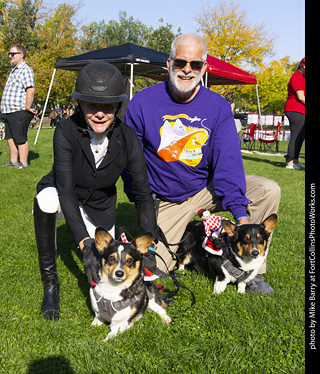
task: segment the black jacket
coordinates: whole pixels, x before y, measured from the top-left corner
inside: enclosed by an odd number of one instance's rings
[[[108,133],[109,142],[107,153],[97,169],[90,146],[90,140],[85,120],[81,112],[80,112],[57,124],[53,140],[54,156],[54,164],[50,173],[42,178],[37,186],[37,193],[47,187],[57,187],[60,203],[67,223],[77,244],[85,237],[89,236],[79,210],[79,205],[83,208],[95,226],[100,226],[109,231],[115,223],[115,216],[117,195],[115,185],[123,170],[126,169],[132,180],[132,188],[135,195],[135,201],[139,214],[140,229],[144,232],[151,232],[157,238],[155,214],[143,151],[134,129],[125,124],[116,118],[112,125],[112,129]]]

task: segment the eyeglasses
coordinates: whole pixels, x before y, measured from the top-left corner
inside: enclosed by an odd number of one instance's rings
[[[17,54],[21,54],[21,52],[9,52],[8,55],[10,57],[12,57]]]
[[[201,70],[204,64],[204,62],[200,61],[192,61],[190,62],[183,59],[173,59],[173,66],[177,68],[182,69],[189,63],[192,70]]]

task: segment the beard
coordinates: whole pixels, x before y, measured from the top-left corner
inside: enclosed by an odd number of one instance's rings
[[[201,73],[196,74],[194,73],[190,73],[187,75],[181,71],[175,72],[174,68],[173,68],[172,64],[170,64],[169,75],[169,80],[174,94],[181,98],[186,99],[188,99],[193,93],[195,89],[201,81],[201,77],[202,77]],[[193,78],[192,80],[187,87],[182,84],[179,81],[179,77],[184,77]]]

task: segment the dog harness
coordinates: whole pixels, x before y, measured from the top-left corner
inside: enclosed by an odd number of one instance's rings
[[[100,318],[104,320],[109,323],[111,323],[111,321],[114,315],[118,312],[134,304],[138,299],[136,295],[128,299],[125,299],[114,302],[108,299],[106,299],[99,295],[95,289],[93,287],[93,293],[96,299],[99,311]],[[149,291],[147,287],[146,288],[146,292],[149,299],[152,299],[153,297],[152,293]]]
[[[247,272],[235,267],[228,258],[227,260],[224,261],[222,265],[223,268],[228,271],[228,273],[235,277],[238,283],[242,282],[243,281],[249,277],[253,271],[254,270],[247,271]]]

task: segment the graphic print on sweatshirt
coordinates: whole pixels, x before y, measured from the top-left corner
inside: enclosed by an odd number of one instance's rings
[[[157,153],[165,162],[180,161],[192,167],[197,166],[201,160],[203,156],[202,148],[206,143],[209,137],[209,130],[204,127],[202,118],[195,117],[192,118],[185,114],[181,114],[173,116],[169,115],[162,116],[164,123],[160,130],[161,141]],[[203,127],[196,127],[196,125],[200,125]]]

